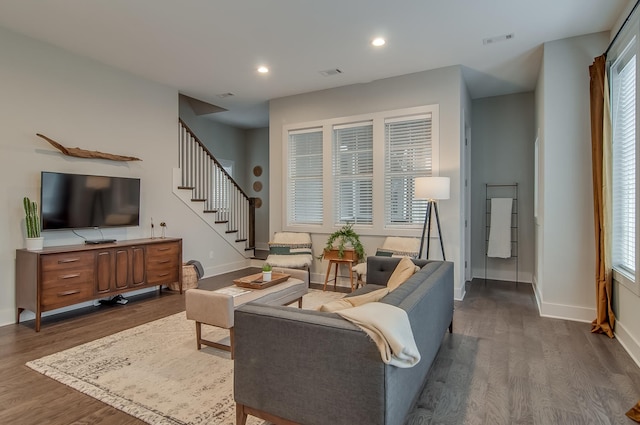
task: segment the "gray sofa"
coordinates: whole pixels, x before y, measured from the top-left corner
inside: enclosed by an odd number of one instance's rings
[[[383,363],[377,347],[362,330],[336,314],[250,303],[235,311],[235,325],[234,397],[237,411],[237,425],[244,424],[249,414],[279,424],[330,425],[377,424],[403,424],[423,385],[430,367],[438,351],[447,328],[452,331],[453,307],[453,264],[449,262],[420,260],[413,261],[423,268],[380,301],[403,308],[407,313],[422,360],[413,368],[403,369]],[[381,288],[387,282],[399,259],[386,257],[368,257],[367,270],[368,284],[350,295],[355,295]]]

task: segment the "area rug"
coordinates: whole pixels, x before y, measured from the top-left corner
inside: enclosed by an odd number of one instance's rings
[[[196,351],[194,322],[186,319],[185,311],[143,325],[29,362],[25,364],[34,370],[150,424],[157,425],[227,424],[235,424],[235,405],[233,397],[233,363],[228,352],[209,347]],[[303,308],[310,309],[325,302],[340,298],[345,294],[311,290],[303,299]],[[217,341],[228,337],[229,331],[209,326],[203,326],[203,338]],[[263,421],[250,417],[248,424],[262,424]]]

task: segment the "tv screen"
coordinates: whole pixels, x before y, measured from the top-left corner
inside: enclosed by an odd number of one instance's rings
[[[140,179],[130,178],[72,174],[49,172],[42,172],[41,179],[41,216],[42,230],[93,228],[135,226],[139,225],[140,193]]]

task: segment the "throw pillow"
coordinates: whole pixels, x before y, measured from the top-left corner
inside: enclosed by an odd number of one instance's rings
[[[388,257],[392,257],[395,252],[393,250],[381,249],[383,248],[378,248],[375,255],[378,256]]]
[[[398,264],[389,279],[387,283],[387,287],[390,292],[394,290],[403,283],[416,272],[416,269],[420,270],[413,262],[409,257],[403,257]]]
[[[317,310],[327,312],[333,312],[366,304],[372,302],[376,302],[385,296],[390,292],[388,288],[383,288],[364,294],[333,301],[324,304],[317,308]]]

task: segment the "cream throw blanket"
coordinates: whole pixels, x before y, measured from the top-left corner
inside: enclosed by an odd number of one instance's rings
[[[420,354],[415,343],[410,323],[406,312],[400,308],[388,304],[377,302],[372,302],[360,306],[337,311],[335,313],[357,325],[372,338],[379,350],[383,362],[401,368],[411,368],[420,361]]]

